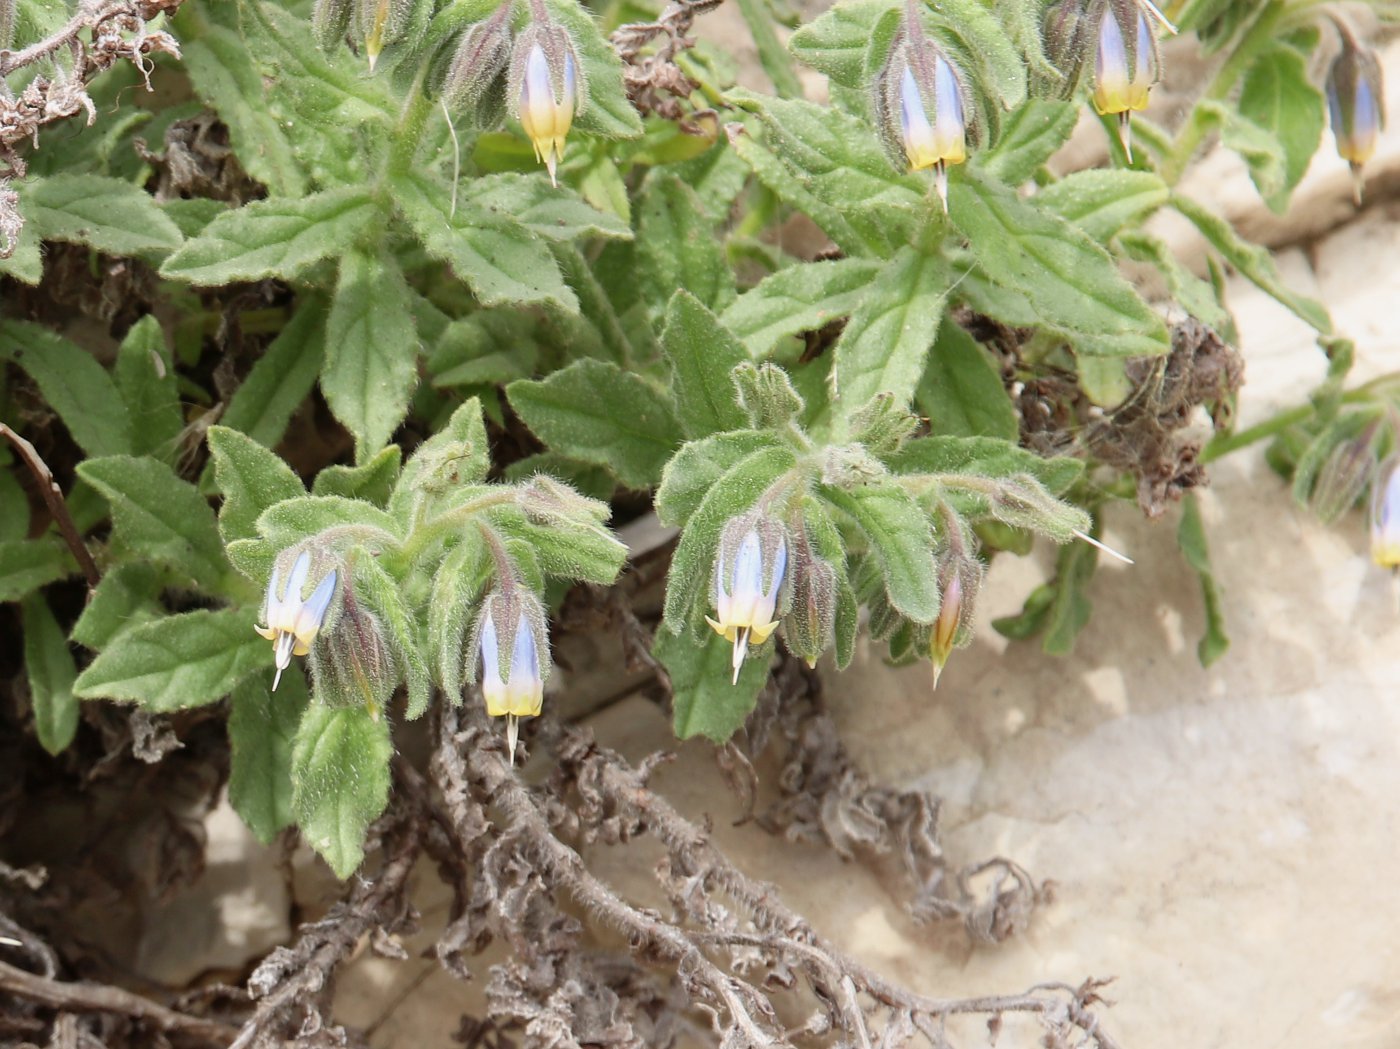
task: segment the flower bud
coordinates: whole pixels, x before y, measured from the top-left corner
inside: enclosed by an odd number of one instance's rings
[[[491,17],[470,27],[463,35],[456,49],[443,81],[442,98],[449,108],[475,115],[506,68],[511,55],[511,40],[507,18],[512,5],[503,3]]]
[[[1394,569],[1400,569],[1400,456],[1392,456],[1378,470],[1372,484],[1370,524],[1371,528],[1371,552],[1373,561],[1379,566]]]
[[[509,752],[513,763],[518,733],[518,718],[536,716],[542,711],[543,685],[549,670],[546,622],[542,606],[534,595],[512,584],[495,588],[484,600],[479,614],[473,643],[480,656],[480,682],[488,714],[493,717],[506,717]]]
[[[967,124],[964,104],[965,93],[960,74],[939,47],[927,39],[916,19],[907,19],[897,33],[884,67],[874,81],[874,108],[880,134],[895,165],[917,171],[933,168],[938,191],[946,211],[947,201],[946,166],[966,161]]]
[[[973,556],[947,556],[940,568],[941,600],[939,613],[933,625],[930,638],[930,654],[933,664],[933,684],[936,689],[941,672],[954,648],[965,646],[971,638],[975,601],[981,586],[984,570],[981,562]]]
[[[783,634],[789,650],[813,667],[834,636],[837,595],[837,575],[833,566],[812,549],[805,529],[800,524],[794,531],[791,588],[791,607],[783,621]]]
[[[405,33],[413,16],[414,0],[358,0],[355,16],[357,34],[363,42],[371,73],[373,73],[379,57],[386,47],[398,41]]]
[[[1339,155],[1350,163],[1355,180],[1356,198],[1359,205],[1362,191],[1361,167],[1374,155],[1385,120],[1382,70],[1375,52],[1344,34],[1342,51],[1330,67],[1326,85],[1331,123]]]
[[[281,675],[293,656],[306,656],[322,626],[337,590],[339,572],[335,566],[313,565],[313,554],[309,549],[293,547],[282,552],[275,562],[262,608],[262,618],[266,625],[254,627],[259,634],[274,643],[276,671],[272,688],[276,691]],[[313,576],[318,580],[308,596],[306,587]]]
[[[312,11],[311,22],[314,39],[323,52],[330,53],[338,46],[347,33],[354,10],[353,0],[315,0]]]
[[[533,145],[537,158],[546,165],[553,183],[557,186],[557,166],[562,160],[566,138],[575,116],[582,112],[586,93],[582,90],[580,66],[573,43],[566,30],[556,24],[537,21],[525,29],[517,39],[511,61],[508,94],[522,128]]]
[[[1120,136],[1130,161],[1132,157],[1130,117],[1132,112],[1145,110],[1151,87],[1160,77],[1160,63],[1154,34],[1147,17],[1134,0],[1109,0],[1100,20],[1097,44],[1093,104],[1099,115],[1118,115]]]
[[[1378,422],[1373,421],[1356,436],[1338,441],[1330,451],[1326,460],[1318,470],[1309,501],[1309,506],[1322,522],[1331,523],[1354,506],[1376,473],[1380,427]]]
[[[713,629],[733,645],[733,679],[736,683],[750,643],[762,646],[778,626],[777,610],[787,569],[788,549],[786,531],[781,522],[755,511],[730,519],[722,532],[715,565],[714,592],[717,619],[705,618]]]
[[[348,706],[363,705],[376,719],[389,702],[400,680],[398,667],[386,638],[382,622],[376,614],[359,603],[351,587],[346,587],[341,611],[334,630],[313,650],[309,659],[316,697],[329,706]]]

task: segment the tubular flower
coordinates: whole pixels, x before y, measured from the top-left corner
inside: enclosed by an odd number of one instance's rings
[[[481,661],[481,684],[488,715],[495,717],[506,716],[509,751],[513,763],[518,735],[518,718],[539,716],[543,701],[543,682],[548,670],[547,657],[542,659],[539,641],[545,634],[544,616],[538,602],[530,595],[521,595],[513,586],[509,593],[501,589],[494,590],[485,600],[480,614],[477,645]]]
[[[1359,205],[1362,191],[1361,168],[1374,155],[1385,119],[1382,73],[1380,64],[1374,51],[1349,38],[1344,38],[1343,49],[1330,68],[1326,83],[1331,123],[1339,155],[1350,163],[1356,183],[1356,197]]]
[[[779,522],[753,514],[748,514],[731,520],[725,527],[716,559],[714,587],[717,619],[705,618],[711,627],[722,637],[733,644],[733,679],[736,683],[750,643],[762,645],[778,626],[777,607],[786,572],[788,551],[785,531]]]
[[[580,68],[571,39],[563,28],[552,24],[535,24],[526,29],[517,40],[511,65],[509,95],[516,107],[516,114],[523,129],[533,145],[537,158],[546,165],[553,183],[557,186],[557,168],[563,157],[566,137],[576,116],[582,111],[584,96],[580,89]]]
[[[306,656],[322,625],[336,590],[339,572],[333,568],[320,579],[309,597],[303,597],[312,565],[310,551],[302,550],[296,557],[285,585],[281,586],[280,566],[275,563],[265,598],[262,617],[267,625],[254,627],[259,634],[274,643],[276,670],[273,686],[274,692],[293,655]]]
[[[1373,482],[1370,515],[1372,559],[1378,566],[1400,570],[1400,457],[1393,457],[1382,465]]]
[[[886,148],[895,164],[913,171],[933,169],[938,190],[946,211],[947,201],[947,166],[964,163],[967,156],[967,127],[963,86],[959,73],[939,47],[925,38],[918,22],[906,19],[891,49],[886,65],[874,83],[874,107]]]
[[[1155,38],[1147,17],[1135,3],[1114,2],[1110,1],[1103,13],[1098,34],[1093,100],[1094,107],[1100,115],[1118,115],[1120,136],[1130,161],[1132,157],[1130,113],[1146,109],[1151,87],[1161,76]]]

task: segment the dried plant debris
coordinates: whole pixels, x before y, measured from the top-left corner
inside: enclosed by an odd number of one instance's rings
[[[1136,481],[1138,504],[1147,516],[1155,518],[1184,493],[1209,481],[1199,455],[1214,428],[1226,424],[1244,375],[1243,357],[1211,328],[1191,317],[1172,326],[1172,351],[1165,357],[1130,360],[1126,368],[1133,392],[1121,405],[1106,414],[1090,405],[1072,375],[1048,375],[1026,382],[1020,392],[1019,403],[1024,444],[1043,455],[1079,452],[1099,463],[1130,474]]]
[[[684,73],[676,63],[677,56],[695,44],[688,34],[695,18],[717,7],[721,0],[672,0],[654,22],[625,24],[611,33],[611,43],[624,64],[624,83],[629,99],[639,112],[656,114],[666,119],[680,121],[688,119],[682,104],[699,85]],[[690,114],[690,121],[698,120],[703,114]],[[715,117],[711,111],[709,117],[712,125]]]

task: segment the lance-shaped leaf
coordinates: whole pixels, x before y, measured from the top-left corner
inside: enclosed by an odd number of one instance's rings
[[[235,391],[220,419],[223,426],[242,431],[270,449],[280,441],[295,410],[308,396],[322,368],[325,336],[325,307],[319,299],[311,298],[302,302]]]
[[[108,500],[118,536],[136,551],[182,574],[187,584],[206,591],[217,592],[226,584],[229,568],[212,509],[194,486],[175,475],[168,465],[148,457],[113,456],[86,461],[78,466],[78,474]]]
[[[176,374],[160,323],[150,314],[134,324],[120,346],[113,374],[131,421],[132,451],[138,454],[151,454],[168,461],[173,461],[184,424],[179,401]]]
[[[681,440],[681,430],[666,396],[643,378],[602,361],[580,360],[540,381],[516,381],[506,388],[512,406],[534,433],[552,449],[576,459],[606,466],[625,484],[635,488],[649,488],[658,481],[665,464]]]
[[[339,187],[299,198],[273,197],[222,213],[199,234],[167,259],[160,272],[164,277],[205,287],[277,277],[291,280],[320,260],[346,252],[367,229],[381,220],[378,205],[363,187]]]
[[[105,698],[133,701],[152,712],[165,712],[212,703],[224,697],[247,676],[272,666],[273,648],[254,631],[254,614],[252,609],[233,608],[217,611],[201,610],[165,617],[121,633],[78,677],[73,692],[83,698]]]
[[[26,217],[42,240],[79,243],[115,256],[163,254],[179,247],[183,239],[179,230],[160,208],[152,196],[136,185],[117,179],[95,174],[69,173],[43,178],[26,187],[22,204]]]
[[[447,263],[461,280],[466,282],[483,305],[550,304],[570,313],[578,312],[578,301],[564,282],[548,242],[509,215],[462,204],[453,212],[449,193],[437,182],[418,172],[397,177],[393,183],[395,203],[431,255]]]
[[[637,273],[653,312],[660,313],[677,290],[686,290],[711,311],[721,311],[735,298],[735,281],[721,240],[697,195],[674,174],[654,173],[644,183],[639,203],[637,247],[639,265]]]
[[[219,513],[219,530],[226,542],[257,537],[256,522],[262,512],[278,502],[305,494],[305,489],[296,475],[282,459],[249,436],[223,426],[212,426],[207,433],[207,442],[214,461],[216,482],[224,497]]]
[[[1081,353],[1106,356],[1152,356],[1166,353],[1170,342],[1162,320],[1120,275],[1112,259],[1082,231],[1052,213],[973,172],[959,171],[950,188],[950,217],[968,241],[970,252],[984,272],[1022,293],[1045,324],[1064,333]]]
[[[671,387],[679,419],[686,436],[693,438],[743,427],[747,422],[746,414],[740,407],[731,373],[737,365],[750,359],[744,349],[706,306],[686,290],[675,292],[668,305],[661,346],[671,366]]]
[[[228,730],[232,753],[228,789],[230,803],[262,843],[269,845],[278,832],[293,823],[291,764],[294,738],[308,704],[308,692],[301,669],[294,665],[284,671],[278,691],[273,695],[266,680],[256,677],[247,679],[232,691]]]
[[[938,331],[949,283],[949,270],[942,257],[905,247],[883,268],[866,291],[836,345],[831,384],[835,414],[848,420],[877,394],[892,393],[900,407],[908,403],[923,371],[926,355]]]
[[[918,623],[931,623],[936,618],[940,604],[931,525],[925,514],[902,488],[891,482],[876,482],[845,490],[823,485],[822,496],[853,522],[868,544],[880,567],[890,604],[903,615]]]
[[[853,312],[881,267],[872,260],[848,258],[793,265],[776,272],[742,295],[723,312],[721,319],[755,357],[767,354],[781,338],[818,329]]]
[[[131,422],[124,401],[110,375],[89,352],[42,326],[22,321],[0,320],[0,359],[12,360],[34,380],[48,405],[59,415],[75,441],[88,456],[128,454],[132,449]]]
[[[993,437],[1013,442],[1019,440],[1019,423],[1016,411],[999,371],[976,341],[951,317],[945,316],[915,395],[917,407],[927,418],[932,434]]]
[[[339,279],[328,317],[326,329],[326,357],[319,384],[333,413],[355,437],[357,461],[365,462],[384,447],[407,413],[409,400],[417,381],[418,339],[410,307],[409,290],[401,269],[391,256],[353,251],[342,256]]]
[[[743,724],[756,705],[758,694],[767,680],[773,648],[751,653],[741,668],[737,682],[732,681],[731,644],[707,629],[702,643],[697,645],[691,638],[658,631],[653,646],[653,653],[666,668],[673,689],[673,729],[680,740],[702,735],[718,744],[728,740]]]
[[[293,787],[292,809],[305,841],[327,862],[338,877],[347,878],[361,865],[366,830],[387,806],[390,782],[389,763],[394,752],[387,720],[373,716],[363,706],[330,707],[312,701],[302,719],[293,744],[291,768]]]
[[[1292,191],[1302,179],[1319,144],[1326,121],[1326,105],[1323,95],[1312,83],[1308,74],[1306,57],[1293,47],[1278,44],[1258,56],[1249,67],[1244,79],[1238,105],[1241,115],[1272,136],[1279,145],[1283,159],[1283,184],[1274,192],[1266,194],[1266,201],[1273,210],[1281,214],[1286,211]],[[1260,183],[1261,194],[1266,188]]]
[[[76,732],[80,704],[72,691],[77,672],[67,639],[44,598],[34,593],[21,605],[21,617],[24,639],[24,655],[36,734],[42,746],[51,754],[57,754],[66,749]]]

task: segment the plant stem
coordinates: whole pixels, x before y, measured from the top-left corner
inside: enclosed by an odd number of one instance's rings
[[[415,80],[393,133],[391,152],[388,159],[387,172],[390,176],[401,176],[409,171],[424,133],[428,120],[434,109],[434,102],[425,89],[426,64]]]
[[[1179,182],[1195,152],[1210,129],[1208,117],[1201,103],[1222,101],[1227,97],[1261,50],[1273,44],[1278,23],[1287,10],[1283,0],[1273,0],[1245,31],[1242,38],[1227,61],[1219,69],[1204,93],[1192,109],[1173,142],[1171,152],[1161,161],[1158,174],[1172,187]]]

